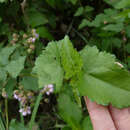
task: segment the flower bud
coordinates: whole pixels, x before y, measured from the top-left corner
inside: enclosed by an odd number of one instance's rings
[[[27,97],[25,96],[21,98],[21,104],[24,105],[27,103]]]
[[[32,35],[36,33],[36,29],[32,29],[31,31]]]
[[[15,33],[13,33],[13,38],[18,38],[18,35]]]
[[[35,49],[35,45],[31,44],[30,47],[30,49],[34,50]]]
[[[7,98],[8,98],[8,96],[5,90],[2,90],[2,97]]]
[[[23,38],[26,39],[28,37],[27,34],[23,34]]]
[[[104,24],[107,24],[109,22],[105,21],[104,20]]]
[[[29,48],[28,50],[27,48],[27,52],[30,54],[32,51],[33,50]]]
[[[53,84],[48,84],[50,85],[45,85],[43,89],[42,88],[41,93],[47,93],[45,94],[50,95],[52,92],[53,94],[54,88]]]
[[[28,94],[27,92],[27,96],[30,100],[34,95],[32,92],[29,92]]]

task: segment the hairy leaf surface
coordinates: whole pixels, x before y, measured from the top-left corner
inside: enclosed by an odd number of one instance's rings
[[[30,90],[37,91],[38,89],[38,79],[34,77],[25,76],[25,78],[24,76],[21,82],[21,84],[22,84],[24,89],[26,90]]]
[[[5,81],[7,77],[7,75],[6,71],[4,67],[0,67],[0,81]]]
[[[58,105],[60,114],[63,119],[71,126],[72,130],[81,130],[80,126],[80,122],[82,118],[82,114],[80,109],[77,104],[73,102],[67,94],[61,94],[58,100]]]
[[[56,91],[59,91],[63,81],[63,71],[60,64],[60,58],[59,49],[57,43],[58,42],[50,42],[45,50],[43,50],[42,54],[38,57],[35,63],[34,71],[38,76],[39,87],[41,88],[42,87],[45,85],[50,84],[55,84],[56,86]]]
[[[64,69],[65,73],[65,78],[68,79],[75,77],[76,77],[80,74],[78,73],[81,73],[82,65],[82,60],[78,52],[74,49],[72,44],[71,41],[70,41],[68,36],[67,36],[60,42],[64,42],[62,43],[61,52],[61,59],[62,65]]]
[[[0,64],[3,65],[7,65],[9,61],[9,57],[13,52],[16,48],[18,46],[14,46],[10,47],[6,47],[1,50],[0,55]]]
[[[12,77],[15,78],[17,77],[24,67],[25,58],[27,57],[24,56],[19,57],[17,60],[15,60],[11,61],[6,67],[7,68],[5,68]]]

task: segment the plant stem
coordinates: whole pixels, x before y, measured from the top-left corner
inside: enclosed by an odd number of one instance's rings
[[[9,124],[8,113],[8,101],[9,100],[5,99],[5,107],[6,119],[6,130],[10,129],[8,128]]]
[[[74,33],[78,33],[77,34],[87,45],[89,43],[87,39],[80,33],[74,28],[72,29],[76,32]]]
[[[66,33],[68,35],[71,30],[73,25],[74,19],[73,19],[69,26],[69,27]]]
[[[123,41],[123,49],[124,59],[125,65],[127,63],[127,59],[125,47],[125,41]]]
[[[40,101],[42,98],[42,93],[40,92],[38,96],[33,110],[31,118],[29,125],[29,130],[32,130],[33,124],[34,126],[35,119],[38,109],[40,102]]]
[[[24,118],[21,112],[20,114],[20,118],[23,125],[24,125]],[[21,104],[19,105],[21,110],[22,107]]]
[[[2,115],[1,108],[0,106],[0,130],[5,130],[5,127]]]

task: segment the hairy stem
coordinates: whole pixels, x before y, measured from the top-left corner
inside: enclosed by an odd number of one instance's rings
[[[21,112],[20,115],[20,119],[23,125],[24,125],[24,118]],[[19,105],[21,110],[22,107],[21,104]]]
[[[38,109],[40,102],[42,98],[42,93],[39,93],[39,94],[36,101],[32,114],[31,119],[29,125],[29,130],[32,130],[33,124],[34,126],[35,119]]]
[[[6,120],[6,130],[9,130],[9,127],[8,129],[9,125],[8,112],[8,101],[9,100],[5,99],[5,108]]]

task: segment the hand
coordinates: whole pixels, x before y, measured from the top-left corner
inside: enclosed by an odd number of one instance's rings
[[[95,103],[96,102],[91,102],[87,97],[83,97],[85,98],[85,100],[89,114],[92,122],[93,128],[95,130],[130,130],[130,108],[118,109],[111,106],[106,107]]]

